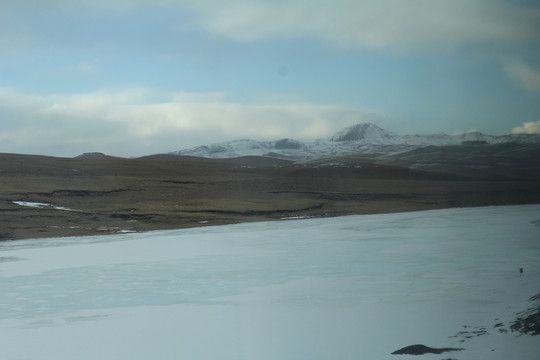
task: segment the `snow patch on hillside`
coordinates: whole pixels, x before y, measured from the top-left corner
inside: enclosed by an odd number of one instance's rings
[[[42,209],[46,208],[58,210],[69,211],[78,211],[80,210],[76,210],[66,207],[56,206],[52,204],[46,203],[37,202],[19,201],[13,201],[14,204],[21,206],[36,208]]]

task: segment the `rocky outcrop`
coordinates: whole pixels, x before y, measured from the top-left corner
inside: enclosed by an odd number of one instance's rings
[[[392,355],[421,355],[430,353],[433,354],[440,354],[445,352],[460,351],[465,349],[459,348],[434,348],[420,344],[412,345],[400,349],[393,352]]]

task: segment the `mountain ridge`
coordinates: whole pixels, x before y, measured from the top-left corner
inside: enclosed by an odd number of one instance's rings
[[[289,138],[266,141],[260,141],[249,139],[242,139],[205,145],[184,149],[169,153],[175,155],[185,155],[209,158],[230,158],[246,156],[261,156],[300,161],[326,157],[354,155],[381,155],[413,150],[420,147],[431,146],[466,145],[498,144],[507,143],[540,143],[540,134],[523,134],[489,135],[477,131],[451,135],[443,133],[433,134],[421,134],[399,135],[384,129],[372,123],[366,122],[349,126],[329,137],[317,139],[311,142],[304,142]]]

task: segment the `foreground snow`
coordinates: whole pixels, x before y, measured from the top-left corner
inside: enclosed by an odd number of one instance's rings
[[[529,298],[540,292],[540,225],[540,205],[443,210],[422,212],[258,223],[123,235],[5,242],[0,244],[0,359],[251,359],[263,360],[288,359],[534,359],[540,352],[539,338],[506,331],[518,313],[530,307]],[[423,344],[433,347],[457,347],[466,350],[440,355],[390,355],[393,351],[412,344]],[[519,267],[524,267],[525,277],[519,277]]]

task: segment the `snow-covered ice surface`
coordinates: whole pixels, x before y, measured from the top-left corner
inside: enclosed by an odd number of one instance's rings
[[[0,243],[0,359],[112,359],[302,360],[310,359],[535,359],[540,353],[540,338],[506,331],[518,313],[530,307],[529,298],[540,292],[540,228],[536,223],[540,218],[540,205],[439,210],[420,212],[257,223],[109,236],[11,241]],[[423,344],[433,347],[463,347],[463,351],[437,355],[390,355],[394,350],[413,344]],[[519,267],[524,267],[525,276],[519,277]]]

